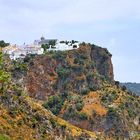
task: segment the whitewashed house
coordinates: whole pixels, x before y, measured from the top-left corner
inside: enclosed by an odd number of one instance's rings
[[[51,50],[58,51],[64,51],[69,50],[78,49],[79,47],[79,43],[75,43],[70,45],[69,44],[61,43],[57,43],[52,49],[51,47],[47,50],[49,51],[53,51]]]
[[[42,47],[41,49],[41,46],[36,45],[32,44],[34,45],[27,45],[22,47],[22,50],[26,52],[26,54],[36,54],[40,55],[43,54],[44,51]]]
[[[8,54],[10,58],[11,59],[16,60],[16,59],[21,57],[21,53],[23,55],[25,55],[25,53],[23,53],[21,49],[16,45],[11,45],[6,47],[2,49],[4,50],[2,50],[4,54]]]
[[[11,55],[10,54],[10,59],[17,60],[15,59],[21,58],[25,58],[26,54],[21,50],[19,49],[14,51],[13,51]]]
[[[3,53],[5,54],[9,54],[10,59],[17,60],[15,59],[21,58],[25,58],[27,54],[36,54],[40,55],[43,54],[44,51],[42,47],[41,49],[41,46],[35,45],[27,45],[19,46],[13,45],[15,46],[9,45],[11,46],[8,46],[4,48],[3,49]]]

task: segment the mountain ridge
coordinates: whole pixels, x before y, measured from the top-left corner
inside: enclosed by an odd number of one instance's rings
[[[121,83],[121,85],[123,85],[127,87],[129,91],[133,92],[139,95],[140,95],[140,83],[137,83],[127,82],[125,83]]]

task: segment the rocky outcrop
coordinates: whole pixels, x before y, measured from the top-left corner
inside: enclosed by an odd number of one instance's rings
[[[95,62],[97,71],[98,71],[100,75],[104,75],[108,80],[113,82],[114,81],[114,77],[113,68],[111,57],[113,56],[108,52],[109,51],[105,48],[98,47],[94,45],[91,47],[91,59]]]
[[[111,83],[114,80],[112,63],[111,60],[111,54],[105,49],[98,47],[94,45],[81,45],[80,49],[70,51],[60,52],[49,53],[43,56],[37,56],[29,66],[29,70],[27,71],[27,75],[25,78],[26,87],[29,92],[30,96],[39,99],[43,100],[47,99],[47,97],[56,93],[71,92],[75,93],[79,93],[79,94],[85,91],[91,90],[95,90],[101,88],[103,81],[106,80]]]

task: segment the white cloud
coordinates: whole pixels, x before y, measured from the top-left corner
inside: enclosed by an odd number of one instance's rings
[[[43,1],[45,0],[40,0],[39,2],[31,0],[19,0],[21,1],[13,0],[5,0],[1,1],[3,2],[0,8],[3,7],[7,10],[9,16],[7,16],[12,18],[17,17],[17,20],[28,19],[31,23],[32,19],[39,23],[43,22],[44,20],[44,23],[48,22],[51,24],[60,24],[65,23],[69,24],[76,23],[84,23],[100,21],[116,19],[117,18],[123,18],[132,17],[135,15],[139,16],[140,15],[140,11],[139,9],[140,5],[140,1],[138,0],[116,0],[118,1],[112,0],[86,0],[88,1],[82,0],[72,0],[68,2],[69,1],[63,0],[49,0]],[[3,8],[0,11],[1,11],[5,10]],[[4,12],[2,12],[1,17],[3,13]]]
[[[105,25],[103,24],[109,21],[116,20],[116,21],[122,19],[124,20],[128,18],[130,19],[135,17],[136,15],[137,19],[140,15],[140,1],[138,0],[116,0],[118,1],[112,0],[86,0],[88,1],[82,0],[73,0],[69,1],[63,0],[45,0],[47,1],[42,0],[38,1],[30,0],[0,0],[0,14],[1,20],[0,25],[0,29],[5,37],[8,31],[15,33],[28,31],[28,34],[33,33],[36,29],[36,33],[41,33],[48,32],[46,33],[52,32],[54,28],[58,28],[59,26],[68,25],[72,25],[77,26],[82,24],[86,29],[86,26],[93,24],[97,29],[98,30],[111,30],[121,28],[121,26],[117,27],[113,27],[112,25]],[[100,25],[96,24],[100,23]]]

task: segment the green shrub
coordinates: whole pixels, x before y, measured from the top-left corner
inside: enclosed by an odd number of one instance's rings
[[[79,58],[75,58],[74,60],[74,64],[84,65],[84,60]]]
[[[68,54],[64,51],[58,51],[51,53],[53,54],[52,57],[54,59],[64,61],[67,55]]]
[[[53,114],[58,115],[63,105],[64,100],[59,96],[54,95],[54,96],[49,97],[48,101],[47,102],[43,104],[43,106],[51,111],[52,111]]]
[[[65,112],[63,116],[64,119],[67,120],[71,118],[75,118],[73,117],[77,116],[77,113],[75,109],[72,105],[70,105]]]
[[[83,42],[79,45],[86,46],[86,44],[87,43]]]
[[[45,51],[51,47],[47,44],[42,44],[41,46],[44,50]]]
[[[66,124],[62,124],[64,125],[61,125],[61,129],[63,132],[66,128],[67,127]]]
[[[76,103],[76,107],[77,111],[81,111],[84,105],[83,101],[82,103],[78,102],[80,103]]]
[[[5,47],[10,45],[10,43],[5,43],[5,41],[1,40],[0,43],[0,47]]]
[[[51,46],[55,46],[56,44],[56,40],[51,40],[53,41],[49,41],[49,45]]]
[[[126,86],[123,85],[121,88],[124,92],[125,91],[127,90]]]
[[[95,91],[99,89],[97,85],[90,84],[89,87],[90,91]]]
[[[0,140],[10,140],[9,136],[8,136],[4,134],[0,134]]]
[[[9,113],[14,119],[19,113],[19,111],[17,107],[13,107],[9,109]]]
[[[81,54],[78,55],[78,57],[80,60],[84,60],[85,62],[85,59],[88,59],[88,55],[87,57],[86,55],[81,53]]]
[[[81,91],[82,96],[83,95],[87,95],[90,91],[89,88],[83,88]]]
[[[78,114],[80,115],[78,116],[80,120],[87,120],[88,117],[86,113],[82,112]]]
[[[53,129],[54,128],[57,126],[57,122],[52,118],[51,117],[50,121],[52,125]]]
[[[81,111],[84,105],[84,103],[77,103],[76,105],[76,109],[79,111]]]
[[[118,118],[117,110],[112,107],[109,107],[107,115],[109,119],[110,117],[111,120],[115,120],[115,118]]]
[[[70,70],[70,69],[62,67],[59,68],[58,67],[56,71],[57,73],[60,78],[64,78],[69,75],[71,71]]]
[[[27,64],[25,63],[19,62],[15,62],[14,65],[14,70],[13,71],[17,70],[15,71],[22,71],[20,72],[24,71],[23,72],[26,71],[27,71]]]
[[[11,80],[11,75],[5,70],[4,65],[3,55],[1,51],[0,53],[0,84],[1,82],[0,87],[0,92],[4,92],[7,88],[8,84]]]
[[[110,104],[115,100],[119,97],[118,96],[116,92],[114,91],[110,92],[107,92],[102,96],[101,101],[104,103]]]
[[[65,43],[65,41],[60,41],[60,43]]]
[[[83,66],[72,66],[71,68],[73,69],[71,70],[75,72],[73,73],[77,73],[79,75],[85,72],[85,70]]]
[[[77,58],[74,59],[74,64],[78,64],[79,63],[79,59]]]
[[[86,79],[87,77],[87,82],[89,82],[93,81],[93,80],[95,76],[94,72],[89,72],[88,74],[87,72]]]

